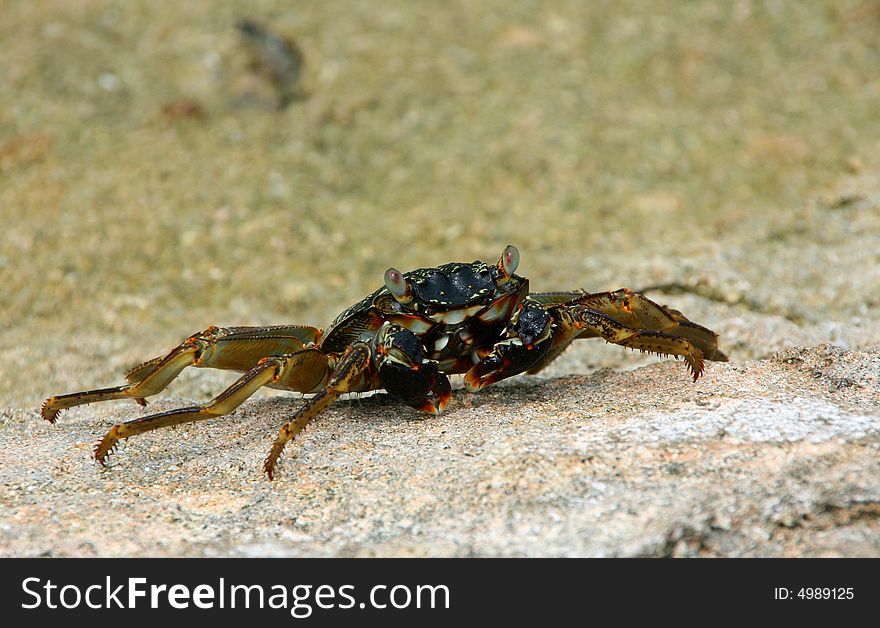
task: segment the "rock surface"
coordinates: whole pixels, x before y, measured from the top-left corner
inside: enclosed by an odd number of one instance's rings
[[[471,0],[466,16],[455,3],[338,3],[170,3],[87,0],[75,3],[6,2],[0,31],[0,183],[0,556],[426,555],[879,556],[880,281],[880,47],[872,2],[700,3],[554,2]],[[637,289],[717,332],[731,362],[711,365],[695,385],[681,364],[664,363],[597,342],[580,342],[537,378],[519,378],[475,395],[458,391],[446,415],[426,420],[381,394],[336,404],[286,454],[280,479],[270,484],[258,471],[281,422],[298,406],[295,397],[260,392],[228,418],[135,437],[103,472],[89,460],[93,443],[113,424],[144,412],[134,404],[110,403],[75,409],[50,427],[36,410],[48,395],[115,385],[126,368],[163,352],[207,325],[309,324],[326,327],[341,310],[378,288],[389,265],[405,270],[455,261],[493,260],[509,242],[518,246],[533,291]],[[234,26],[244,19],[262,24],[301,50],[296,99],[281,103]],[[160,411],[210,399],[235,376],[189,368],[150,407]]]
[[[0,553],[10,556],[875,556],[880,546],[880,351],[845,351],[828,345],[785,351],[765,361],[711,364],[704,378],[692,385],[680,363],[655,364],[620,373],[605,368],[591,375],[517,380],[473,395],[459,389],[447,414],[422,421],[381,394],[338,404],[319,419],[286,454],[280,479],[269,483],[258,471],[278,426],[299,402],[285,397],[253,400],[227,419],[158,431],[130,440],[103,471],[88,459],[92,443],[115,419],[138,415],[138,407],[100,404],[67,412],[55,427],[40,420],[35,410],[4,411],[5,427],[0,432]],[[188,402],[165,399],[154,406],[162,410]]]

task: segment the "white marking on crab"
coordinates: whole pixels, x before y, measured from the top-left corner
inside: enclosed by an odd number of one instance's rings
[[[465,320],[465,319],[473,316],[483,308],[482,304],[468,308],[451,310],[443,312],[438,312],[430,316],[431,319],[439,323],[443,323],[449,325],[455,325]]]
[[[434,344],[434,349],[437,353],[441,351],[447,346],[450,339],[450,334],[444,334],[437,338]]]
[[[407,368],[411,368],[415,364],[410,357],[395,347],[389,347],[385,355],[385,359],[389,362],[398,364]]]
[[[395,323],[417,335],[427,332],[432,326],[432,324],[417,317],[407,316],[401,316],[397,317],[392,317],[391,320]]]
[[[510,305],[506,300],[497,300],[490,308],[478,315],[479,320],[486,322],[492,322],[503,318],[508,312]]]

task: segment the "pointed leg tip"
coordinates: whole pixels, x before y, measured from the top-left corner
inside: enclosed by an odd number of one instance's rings
[[[688,368],[693,377],[693,382],[696,383],[698,379],[702,376],[705,366],[703,355],[699,350],[694,350],[694,351],[684,356],[688,366]]]
[[[276,476],[278,467],[278,461],[283,451],[283,444],[279,447],[277,443],[273,445],[273,446],[269,454],[265,459],[263,463],[262,469],[270,481],[274,480]]]
[[[93,449],[93,457],[95,461],[103,466],[106,466],[106,460],[109,455],[109,451],[105,451],[103,447],[103,440],[97,443]]]
[[[118,431],[119,425],[112,428],[95,446],[93,452],[93,457],[97,463],[106,468],[109,457],[115,452],[119,441]]]
[[[263,471],[266,475],[269,481],[273,481],[275,478],[275,463],[267,459],[263,465]]]
[[[95,447],[93,454],[96,463],[100,464],[102,468],[107,468],[107,462],[110,455],[110,450],[104,450],[102,446],[103,442],[104,441],[100,441]]]
[[[40,413],[42,418],[52,424],[56,423],[59,410],[51,407],[55,400],[54,396],[45,400],[41,406]]]

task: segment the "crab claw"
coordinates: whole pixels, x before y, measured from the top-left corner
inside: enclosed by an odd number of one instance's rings
[[[508,337],[496,343],[491,352],[484,357],[465,374],[464,380],[468,390],[474,392],[498,381],[526,371],[546,355],[553,343],[551,318],[544,308],[533,302],[528,302],[515,313],[508,331]]]
[[[499,381],[526,371],[544,357],[552,344],[552,338],[537,344],[525,344],[518,338],[512,338],[496,344],[492,352],[471,368],[464,376],[465,385],[470,392],[475,392]]]
[[[444,411],[452,396],[452,391],[450,383],[448,379],[445,375],[439,374],[426,394],[423,395],[424,402],[419,406],[412,405],[417,409],[428,414],[439,415]]]
[[[493,352],[471,368],[464,376],[464,380],[467,390],[471,392],[476,392],[487,386],[496,382],[504,377],[503,373],[508,370],[512,362],[509,360],[506,361],[497,354],[497,348]]]
[[[377,335],[377,364],[382,385],[390,395],[418,410],[435,415],[443,412],[452,395],[451,385],[447,377],[440,372],[436,361],[428,359],[422,342],[416,335],[396,324],[385,323]]]

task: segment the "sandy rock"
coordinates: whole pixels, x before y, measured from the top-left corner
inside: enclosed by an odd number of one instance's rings
[[[244,13],[210,3],[129,3],[6,3],[0,29],[5,63],[0,112],[0,556],[382,555],[879,556],[880,127],[877,123],[877,35],[870,2],[849,11],[833,1],[788,3],[784,11],[754,10],[742,1],[723,14],[715,3],[658,2],[648,12],[629,3],[469,3],[465,20],[458,4],[402,2],[380,12],[367,2],[342,13],[334,3],[261,2]],[[380,394],[335,404],[284,455],[281,478],[270,484],[258,470],[280,425],[302,401],[262,390],[229,417],[132,438],[102,471],[89,458],[95,441],[113,424],[145,412],[122,401],[74,409],[52,427],[38,417],[37,406],[49,395],[118,384],[127,367],[161,354],[207,325],[329,324],[339,312],[379,287],[388,266],[406,270],[454,261],[495,260],[508,242],[521,249],[520,270],[535,291],[636,289],[717,332],[730,363],[712,364],[695,385],[682,367],[594,341],[577,344],[536,378],[518,378],[474,395],[459,389],[445,416],[426,419]],[[250,19],[295,45],[303,57],[282,74],[296,80],[297,98],[278,102],[279,90],[234,26]],[[234,381],[235,374],[188,368],[149,408],[157,411],[205,401]]]
[[[381,394],[340,403],[322,416],[284,457],[281,478],[269,483],[258,470],[278,425],[301,402],[288,397],[253,400],[226,419],[154,432],[128,441],[105,471],[90,462],[90,445],[113,421],[138,415],[137,406],[100,404],[67,412],[55,427],[43,422],[33,409],[5,410],[0,435],[0,550],[4,556],[306,556],[866,556],[880,553],[880,351],[853,352],[825,345],[784,351],[765,361],[711,364],[699,383],[691,384],[681,364],[666,362],[619,373],[606,368],[588,375],[518,379],[473,395],[459,389],[447,414],[425,420]],[[188,401],[163,398],[154,408],[172,408]]]

